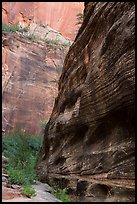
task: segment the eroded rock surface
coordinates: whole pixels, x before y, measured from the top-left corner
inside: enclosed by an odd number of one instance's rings
[[[82,2],[2,2],[2,22],[5,24],[12,24],[21,23],[22,25],[26,27],[32,22],[45,25],[47,24],[54,29],[62,33],[65,37],[71,39],[69,40],[74,40],[75,37],[79,27],[77,19],[77,14],[79,13],[83,13],[84,3]]]
[[[41,44],[28,39],[22,37],[15,33],[3,33],[2,61],[2,117],[3,131],[7,133],[7,132],[17,128],[22,131],[26,130],[33,134],[39,135],[41,131],[41,126],[40,122],[43,121],[48,120],[50,116],[55,98],[57,95],[57,85],[59,77],[61,73],[62,68],[65,56],[68,50],[68,47],[64,47],[60,45],[48,44]]]
[[[134,31],[135,25],[134,21],[135,15],[135,8],[133,2],[85,2],[84,21],[73,44],[70,48],[65,60],[62,74],[59,83],[59,92],[55,102],[52,114],[49,122],[45,131],[45,137],[40,152],[42,158],[37,165],[37,172],[41,181],[45,181],[57,183],[62,186],[67,187],[79,197],[78,201],[134,201],[134,182],[135,178],[134,147],[134,118],[135,84]]]

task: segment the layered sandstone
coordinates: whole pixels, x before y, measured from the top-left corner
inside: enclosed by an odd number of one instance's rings
[[[2,19],[3,23],[8,24],[12,24],[23,23],[26,28],[31,22],[33,22],[39,24],[49,25],[49,26],[58,31],[62,33],[63,35],[73,41],[75,37],[79,27],[79,25],[77,25],[78,21],[77,16],[78,13],[83,13],[84,3],[82,2],[2,2],[2,8],[3,6],[2,13]]]
[[[134,137],[134,116],[135,86],[134,37],[135,21],[135,7],[133,2],[85,2],[84,21],[73,44],[70,48],[65,60],[62,74],[59,81],[59,92],[57,96],[49,123],[46,127],[44,139],[40,152],[41,159],[37,164],[37,172],[39,177],[43,182],[56,183],[63,187],[67,187],[79,197],[79,201],[134,201],[135,160],[134,149],[135,144]]]
[[[62,67],[67,50],[68,52],[68,47],[58,45],[34,42],[26,38],[22,38],[21,36],[16,33],[8,33],[4,32],[3,35],[2,60],[2,119],[3,131],[8,132],[12,130],[17,129],[24,131],[28,131],[32,134],[40,135],[41,131],[41,126],[44,121],[48,121],[53,107],[54,100],[57,95],[57,85],[59,77],[61,73]]]

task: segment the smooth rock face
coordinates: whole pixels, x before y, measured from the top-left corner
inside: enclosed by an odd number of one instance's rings
[[[41,122],[49,119],[57,92],[58,85],[57,84],[61,71],[63,64],[65,56],[69,48],[63,46],[43,44],[34,43],[33,41],[20,37],[16,34],[12,33],[3,33],[2,61],[2,121],[3,129],[6,133],[16,128],[23,131],[25,130],[31,132],[29,133],[39,135],[41,132]]]
[[[134,192],[135,168],[134,157],[135,159],[134,148],[135,144],[134,137],[134,119],[135,83],[134,32],[135,24],[134,20],[135,16],[135,8],[133,2],[93,2],[85,2],[84,21],[73,44],[70,48],[65,60],[62,74],[59,81],[59,92],[55,102],[52,114],[49,122],[45,131],[45,137],[40,152],[42,159],[37,164],[37,171],[39,178],[43,181],[54,182],[66,187],[75,192],[79,197],[79,201],[134,201]]]
[[[63,35],[73,41],[75,37],[79,27],[77,19],[77,14],[79,13],[83,13],[84,6],[84,2],[2,2],[2,22],[6,24],[11,23],[11,24],[15,24],[19,22],[24,24],[22,25],[27,26],[31,22],[33,22],[39,24],[47,24],[54,29],[62,33]]]

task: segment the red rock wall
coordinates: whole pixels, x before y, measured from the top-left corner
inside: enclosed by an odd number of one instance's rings
[[[77,32],[79,26],[77,24],[76,26],[77,20],[76,15],[83,12],[84,4],[83,2],[3,2],[2,5],[3,8],[2,17],[3,22],[7,24],[8,23],[14,24],[18,22],[23,19],[27,21],[30,19],[36,23],[41,24],[47,24],[54,29],[60,32],[66,37],[72,40],[74,39]]]
[[[134,109],[135,99],[135,9],[134,2],[89,2],[86,5],[83,23],[74,42],[70,48],[65,59],[62,74],[59,81],[59,90],[49,122],[46,127],[44,140],[41,150],[41,159],[37,167],[37,171],[39,178],[43,181],[47,181],[52,184],[54,183],[67,188],[76,195],[78,202],[84,201],[95,202],[103,202],[107,201],[112,202],[135,202],[135,132],[134,128],[135,122],[135,113]]]
[[[7,34],[3,36],[2,59],[2,94],[3,92],[2,101],[2,122],[3,128],[7,134],[7,132],[17,128],[20,130],[26,130],[33,134],[38,135],[41,133],[40,121],[47,120],[49,119],[53,106],[54,100],[57,94],[57,90],[58,86],[57,84],[60,74],[58,68],[62,68],[63,63],[65,55],[69,48],[60,48],[60,46],[41,45],[37,43],[33,43],[32,41],[18,37],[16,34]]]

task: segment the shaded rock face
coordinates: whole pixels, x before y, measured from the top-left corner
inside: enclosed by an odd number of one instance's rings
[[[63,35],[73,41],[75,37],[79,27],[77,24],[77,16],[75,16],[79,13],[83,13],[84,6],[84,2],[3,2],[2,5],[3,9],[2,10],[2,19],[3,23],[7,24],[8,23],[14,24],[19,23],[19,22],[24,24],[26,28],[31,23],[29,22],[33,22],[39,24],[47,24],[54,29],[62,33]]]
[[[104,2],[92,3],[87,1],[84,13],[84,21],[73,44],[70,48],[65,60],[62,74],[59,81],[59,92],[55,102],[52,114],[49,122],[45,131],[45,137],[40,152],[42,159],[37,164],[37,174],[41,180],[56,183],[69,188],[70,192],[74,192],[78,197],[78,201],[134,201],[134,182],[135,178],[134,147],[134,117],[135,83],[134,42],[134,28],[135,8],[133,2]]]
[[[4,33],[3,36],[2,59],[2,119],[3,129],[6,133],[16,128],[23,131],[26,130],[33,134],[39,135],[42,129],[40,121],[48,120],[50,116],[55,98],[57,95],[57,86],[58,80],[60,75],[66,53],[69,49],[62,46],[54,45],[53,46],[45,44],[38,44],[24,38],[19,37],[17,34],[11,33]]]

